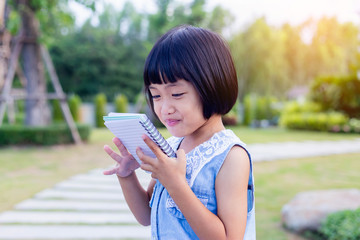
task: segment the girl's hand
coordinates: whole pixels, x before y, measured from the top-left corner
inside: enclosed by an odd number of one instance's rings
[[[126,177],[130,175],[140,166],[138,162],[135,159],[127,150],[120,140],[117,138],[113,138],[113,142],[117,147],[120,153],[120,155],[116,153],[107,145],[104,146],[104,149],[107,154],[118,163],[111,169],[103,172],[104,175],[109,175],[116,174],[120,177]]]
[[[156,158],[149,157],[142,152],[138,147],[136,152],[142,163],[140,167],[144,170],[153,173],[150,175],[154,178],[159,180],[162,184],[168,191],[174,187],[178,186],[179,181],[186,181],[186,158],[184,150],[180,149],[177,152],[177,158],[169,158],[148,136],[144,135],[143,136],[144,141],[156,156]]]

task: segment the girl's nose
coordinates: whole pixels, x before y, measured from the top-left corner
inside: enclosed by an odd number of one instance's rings
[[[162,114],[166,115],[171,114],[175,112],[175,108],[171,102],[172,101],[165,100],[165,102],[164,100],[161,108]]]

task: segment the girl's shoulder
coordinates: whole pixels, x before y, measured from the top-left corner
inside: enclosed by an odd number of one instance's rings
[[[233,131],[229,129],[226,129],[217,133],[204,144],[205,145],[210,147],[213,146],[218,146],[216,147],[222,146],[222,148],[230,148],[237,145],[245,149],[246,149],[246,144],[242,141],[240,139]]]

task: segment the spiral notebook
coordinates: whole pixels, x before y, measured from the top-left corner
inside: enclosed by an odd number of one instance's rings
[[[162,150],[167,156],[172,157],[176,156],[175,152],[168,143],[163,137],[150,120],[145,114],[127,113],[115,113],[113,112],[103,117],[105,126],[117,137],[119,138],[127,149],[134,157],[140,164],[141,162],[136,153],[136,148],[140,147],[145,154],[152,157],[156,157],[154,153],[150,149],[142,139],[142,135],[145,134],[149,136]]]

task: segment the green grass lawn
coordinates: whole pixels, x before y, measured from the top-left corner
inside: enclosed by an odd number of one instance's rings
[[[360,165],[360,153],[319,157],[255,163],[254,168],[256,195],[256,218],[258,239],[263,240],[269,239],[274,240],[289,239],[289,235],[281,228],[280,219],[280,211],[282,206],[293,198],[300,191],[335,188],[360,188],[360,176],[358,172]],[[72,176],[96,168],[105,168],[115,163],[106,155],[102,148],[104,144],[114,145],[110,141],[114,136],[106,129],[97,129],[92,132],[89,142],[80,146],[67,145],[48,147],[14,147],[0,148],[0,211],[11,209],[16,204],[32,196],[38,192]],[[289,131],[277,128],[263,129],[252,129],[241,127],[233,127],[234,132],[247,144],[255,143],[317,140],[335,140],[360,138],[358,134],[336,134],[300,131]],[[169,133],[164,129],[160,129],[164,136],[168,137]]]
[[[287,234],[281,227],[281,210],[282,206],[292,199],[298,192],[313,190],[335,189],[348,188],[356,188],[360,189],[360,175],[358,171],[360,166],[360,153],[355,154],[349,154],[337,155],[299,159],[283,160],[271,162],[259,162],[254,164],[255,191],[256,211],[256,219],[258,239],[265,240],[274,240],[289,239]]]

